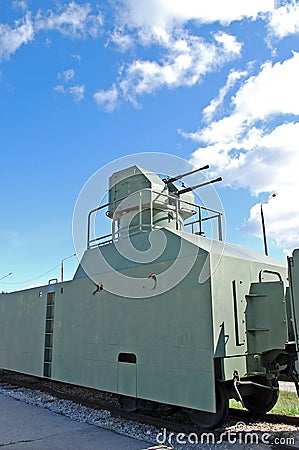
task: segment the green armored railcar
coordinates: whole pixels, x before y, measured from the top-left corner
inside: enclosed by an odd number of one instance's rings
[[[299,250],[295,250],[287,269],[277,261],[249,250],[222,241],[221,214],[195,204],[193,194],[186,189],[179,191],[174,182],[135,166],[111,175],[108,204],[91,211],[88,220],[88,244],[73,280],[0,295],[0,364],[2,368],[94,388],[118,394],[124,408],[135,409],[138,398],[184,407],[193,421],[203,428],[213,428],[226,418],[228,411],[228,398],[237,398],[250,410],[263,413],[271,409],[278,398],[278,379],[289,376],[298,385],[296,365],[298,353],[299,288],[298,284]],[[91,229],[93,215],[102,211],[112,220],[112,236],[94,237]],[[204,237],[203,224],[209,219],[216,220],[219,240]],[[189,223],[192,233],[184,230]]]

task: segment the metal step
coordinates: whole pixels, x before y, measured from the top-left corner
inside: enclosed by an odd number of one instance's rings
[[[246,296],[244,297],[249,298],[263,298],[268,296],[265,294],[257,294],[253,293],[251,294],[246,294]]]
[[[268,331],[271,329],[267,328],[247,328],[247,331],[250,332],[264,331]]]

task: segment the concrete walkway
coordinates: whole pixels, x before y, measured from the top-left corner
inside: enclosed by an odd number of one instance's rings
[[[73,421],[67,417],[56,414],[48,410],[33,406],[6,396],[0,394],[0,447],[4,449],[23,449],[32,450],[36,449],[45,450],[88,450],[137,450],[146,449],[151,446],[150,444],[124,436],[115,433],[98,427]]]

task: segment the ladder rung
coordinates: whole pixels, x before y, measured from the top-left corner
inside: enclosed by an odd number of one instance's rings
[[[267,328],[247,328],[247,331],[251,332],[262,331],[268,331],[271,329]]]
[[[252,298],[263,297],[267,297],[267,295],[265,294],[256,294],[252,293],[254,294],[246,294],[246,299],[247,297]]]

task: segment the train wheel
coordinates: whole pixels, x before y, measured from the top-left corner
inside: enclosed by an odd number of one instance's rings
[[[135,397],[123,396],[119,398],[119,403],[120,401],[121,408],[128,412],[132,412],[136,411],[137,407],[137,400]]]
[[[258,386],[254,387],[254,392],[248,396],[243,397],[244,406],[251,412],[257,414],[264,414],[271,410],[277,402],[279,394],[278,384],[278,380],[276,378],[272,380],[272,385],[273,389],[266,389]],[[268,386],[267,381],[265,377],[256,377],[254,380],[256,383]]]
[[[186,410],[189,417],[192,422],[197,426],[202,429],[213,429],[215,428],[225,421],[228,415],[229,409],[228,399],[226,395],[225,387],[220,383],[216,383],[216,412],[212,413],[204,411],[190,409]]]

